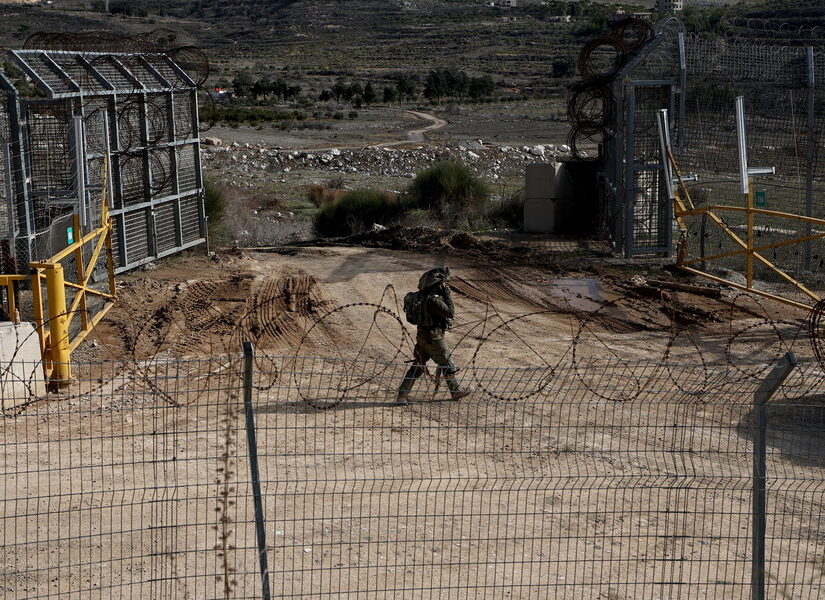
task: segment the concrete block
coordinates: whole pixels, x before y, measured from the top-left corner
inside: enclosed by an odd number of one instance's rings
[[[573,206],[573,190],[565,163],[550,164],[546,163],[538,163],[527,166],[525,188],[524,223],[524,231],[535,233],[552,233],[564,230]]]
[[[13,408],[34,398],[45,396],[46,390],[39,340],[34,323],[22,323],[0,322],[0,409],[5,410]]]
[[[524,223],[523,228],[525,232],[536,233],[549,233],[554,231],[556,222],[555,215],[555,202],[548,198],[543,199],[531,198],[526,198],[524,204]]]
[[[554,190],[558,169],[561,164],[539,163],[527,165],[526,172],[525,199],[542,199],[554,197],[552,191]]]

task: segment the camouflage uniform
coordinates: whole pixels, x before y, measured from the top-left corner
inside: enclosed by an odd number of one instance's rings
[[[439,374],[443,375],[449,388],[453,400],[457,400],[469,394],[462,390],[455,375],[458,371],[451,358],[451,350],[445,338],[445,333],[451,326],[455,312],[450,290],[440,283],[428,288],[428,296],[424,306],[428,317],[423,324],[418,325],[413,365],[408,370],[398,391],[397,402],[406,405],[408,396],[417,378],[425,372],[425,365],[431,358],[438,366]]]

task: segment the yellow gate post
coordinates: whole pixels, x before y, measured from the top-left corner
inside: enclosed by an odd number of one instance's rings
[[[753,283],[754,247],[754,191],[753,178],[748,178],[748,190],[746,198],[746,209],[747,235],[746,240],[747,244],[746,263],[746,285],[748,289],[753,289]]]
[[[71,372],[68,325],[68,316],[66,307],[65,284],[63,268],[59,263],[51,264],[45,269],[47,293],[49,332],[49,340],[46,350],[46,355],[53,368],[50,384],[59,387],[66,387],[71,381]]]

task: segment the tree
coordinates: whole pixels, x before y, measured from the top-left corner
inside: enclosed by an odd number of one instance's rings
[[[396,87],[399,98],[411,101],[415,100],[418,96],[418,84],[414,76],[408,73],[402,73],[397,76],[396,83]]]
[[[368,105],[376,101],[377,95],[372,83],[368,82],[365,86],[362,95],[364,103]]]
[[[338,78],[331,88],[331,92],[336,101],[340,103],[341,99],[343,98],[349,87],[342,78]]]
[[[254,81],[250,73],[246,71],[239,72],[232,81],[232,85],[233,91],[236,96],[243,97],[250,96],[254,82]]]
[[[328,90],[323,90],[319,95],[319,100],[322,102],[329,102],[333,97],[333,93]]]
[[[350,99],[354,99],[357,104],[360,104],[363,94],[363,88],[360,83],[356,82],[351,85],[349,89],[349,93],[351,94]]]
[[[497,86],[490,75],[486,75],[481,77],[474,77],[470,79],[469,92],[470,97],[474,99],[480,99],[486,97],[491,96]]]
[[[462,100],[469,92],[470,78],[466,72],[462,70],[458,70],[454,68],[449,68],[444,70],[443,76],[445,80],[446,88],[448,95]]]
[[[389,86],[385,86],[383,89],[383,102],[389,104],[393,103],[396,99],[396,88]]]
[[[265,78],[261,78],[253,82],[250,88],[251,95],[257,99],[258,97],[262,96],[266,98],[272,90],[272,82]]]
[[[447,95],[447,83],[446,70],[439,68],[430,71],[427,75],[425,81],[423,93],[426,98],[432,101],[439,102],[443,96]]]

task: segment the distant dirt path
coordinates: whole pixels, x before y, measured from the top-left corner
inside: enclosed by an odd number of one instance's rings
[[[425,133],[438,130],[446,126],[448,122],[431,114],[423,112],[409,110],[405,111],[418,119],[431,122],[424,128],[412,130],[407,132],[407,139],[381,143],[370,147],[377,148],[392,147],[410,143],[425,142]]]

